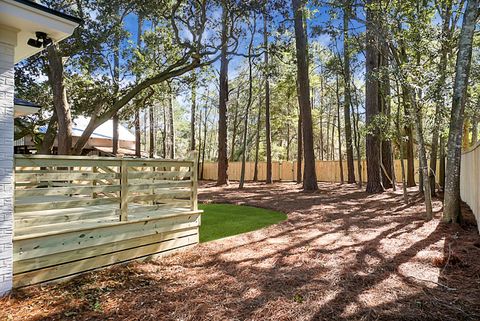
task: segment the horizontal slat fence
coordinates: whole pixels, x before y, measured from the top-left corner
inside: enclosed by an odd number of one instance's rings
[[[460,192],[462,200],[469,205],[476,218],[479,231],[480,233],[480,161],[480,141],[475,146],[463,153],[461,159],[460,186]]]
[[[339,161],[316,161],[316,173],[318,181],[327,182],[340,182],[340,165]],[[273,180],[280,181],[295,181],[297,173],[297,162],[286,161],[280,162],[272,162],[272,172]],[[205,162],[203,168],[203,179],[208,180],[217,180],[217,162]],[[241,172],[241,162],[229,162],[228,173],[230,180],[239,180]],[[245,174],[246,180],[253,180],[255,167],[255,162],[246,162],[246,169]],[[258,180],[266,180],[266,162],[258,162]],[[401,167],[400,160],[395,160],[394,167],[397,181],[401,181]],[[362,160],[362,177],[365,182],[367,173],[366,169],[366,161]],[[345,160],[343,166],[344,178],[347,179],[347,166]],[[356,180],[358,180],[358,165],[356,160],[354,163]],[[416,180],[418,183],[418,160],[415,160]],[[405,160],[405,167],[407,165]]]
[[[193,153],[191,159],[183,160],[132,159],[114,158],[62,156],[20,155],[15,156],[14,253],[14,285],[18,287],[59,278],[124,261],[169,252],[197,244],[201,213],[197,205],[197,169],[196,157]]]

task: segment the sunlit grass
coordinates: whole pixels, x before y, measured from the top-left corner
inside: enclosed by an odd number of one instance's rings
[[[230,236],[244,233],[260,229],[280,222],[286,220],[287,215],[279,212],[248,206],[240,206],[228,204],[200,204],[199,208],[205,211],[202,216],[202,223],[200,229],[200,242],[206,242]]]

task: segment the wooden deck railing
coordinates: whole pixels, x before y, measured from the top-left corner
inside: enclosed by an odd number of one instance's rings
[[[14,286],[22,286],[69,276],[96,268],[143,257],[168,253],[197,244],[199,239],[200,214],[197,203],[197,158],[193,153],[189,159],[181,160],[134,159],[64,156],[17,155],[15,159],[14,250]]]

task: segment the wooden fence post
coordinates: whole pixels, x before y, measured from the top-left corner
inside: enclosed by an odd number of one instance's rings
[[[94,173],[98,173],[98,169],[95,165],[93,168],[92,166],[92,172]],[[98,197],[97,193],[95,192],[92,193],[92,198],[95,199]],[[93,179],[92,182],[92,186],[97,186],[97,180]]]
[[[279,175],[278,173],[279,177],[279,182],[283,181],[282,180],[282,168],[283,164],[281,160],[279,163]]]
[[[127,161],[123,160],[121,160],[121,164],[120,168],[121,172],[120,186],[121,184],[120,199],[120,221],[127,221],[128,219],[128,165]]]
[[[191,205],[191,210],[194,211],[198,210],[198,162],[197,151],[192,151],[191,155],[193,162],[193,167],[191,168],[192,174],[192,186]]]

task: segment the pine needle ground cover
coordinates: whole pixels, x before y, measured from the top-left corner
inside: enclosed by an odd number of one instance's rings
[[[200,242],[205,242],[240,234],[256,230],[278,223],[287,219],[286,214],[275,211],[249,206],[241,206],[229,204],[202,204],[198,207],[204,211],[202,218],[202,224],[200,228]]]
[[[371,195],[351,184],[320,183],[318,192],[304,194],[300,184],[286,183],[273,184],[249,183],[240,191],[235,184],[220,188],[211,183],[200,184],[199,199],[202,203],[243,205],[265,208],[288,214],[288,220],[247,233],[212,242],[205,242],[184,251],[156,259],[92,271],[66,282],[40,285],[16,290],[11,296],[0,299],[0,320],[129,320],[183,320],[187,321],[236,320],[255,320],[276,321],[280,320],[397,321],[480,320],[480,284],[479,280],[480,242],[473,214],[463,207],[464,225],[442,224],[442,202],[434,197],[434,219],[425,222],[423,198],[416,187],[408,189],[410,204],[404,204],[401,188],[380,194]]]

